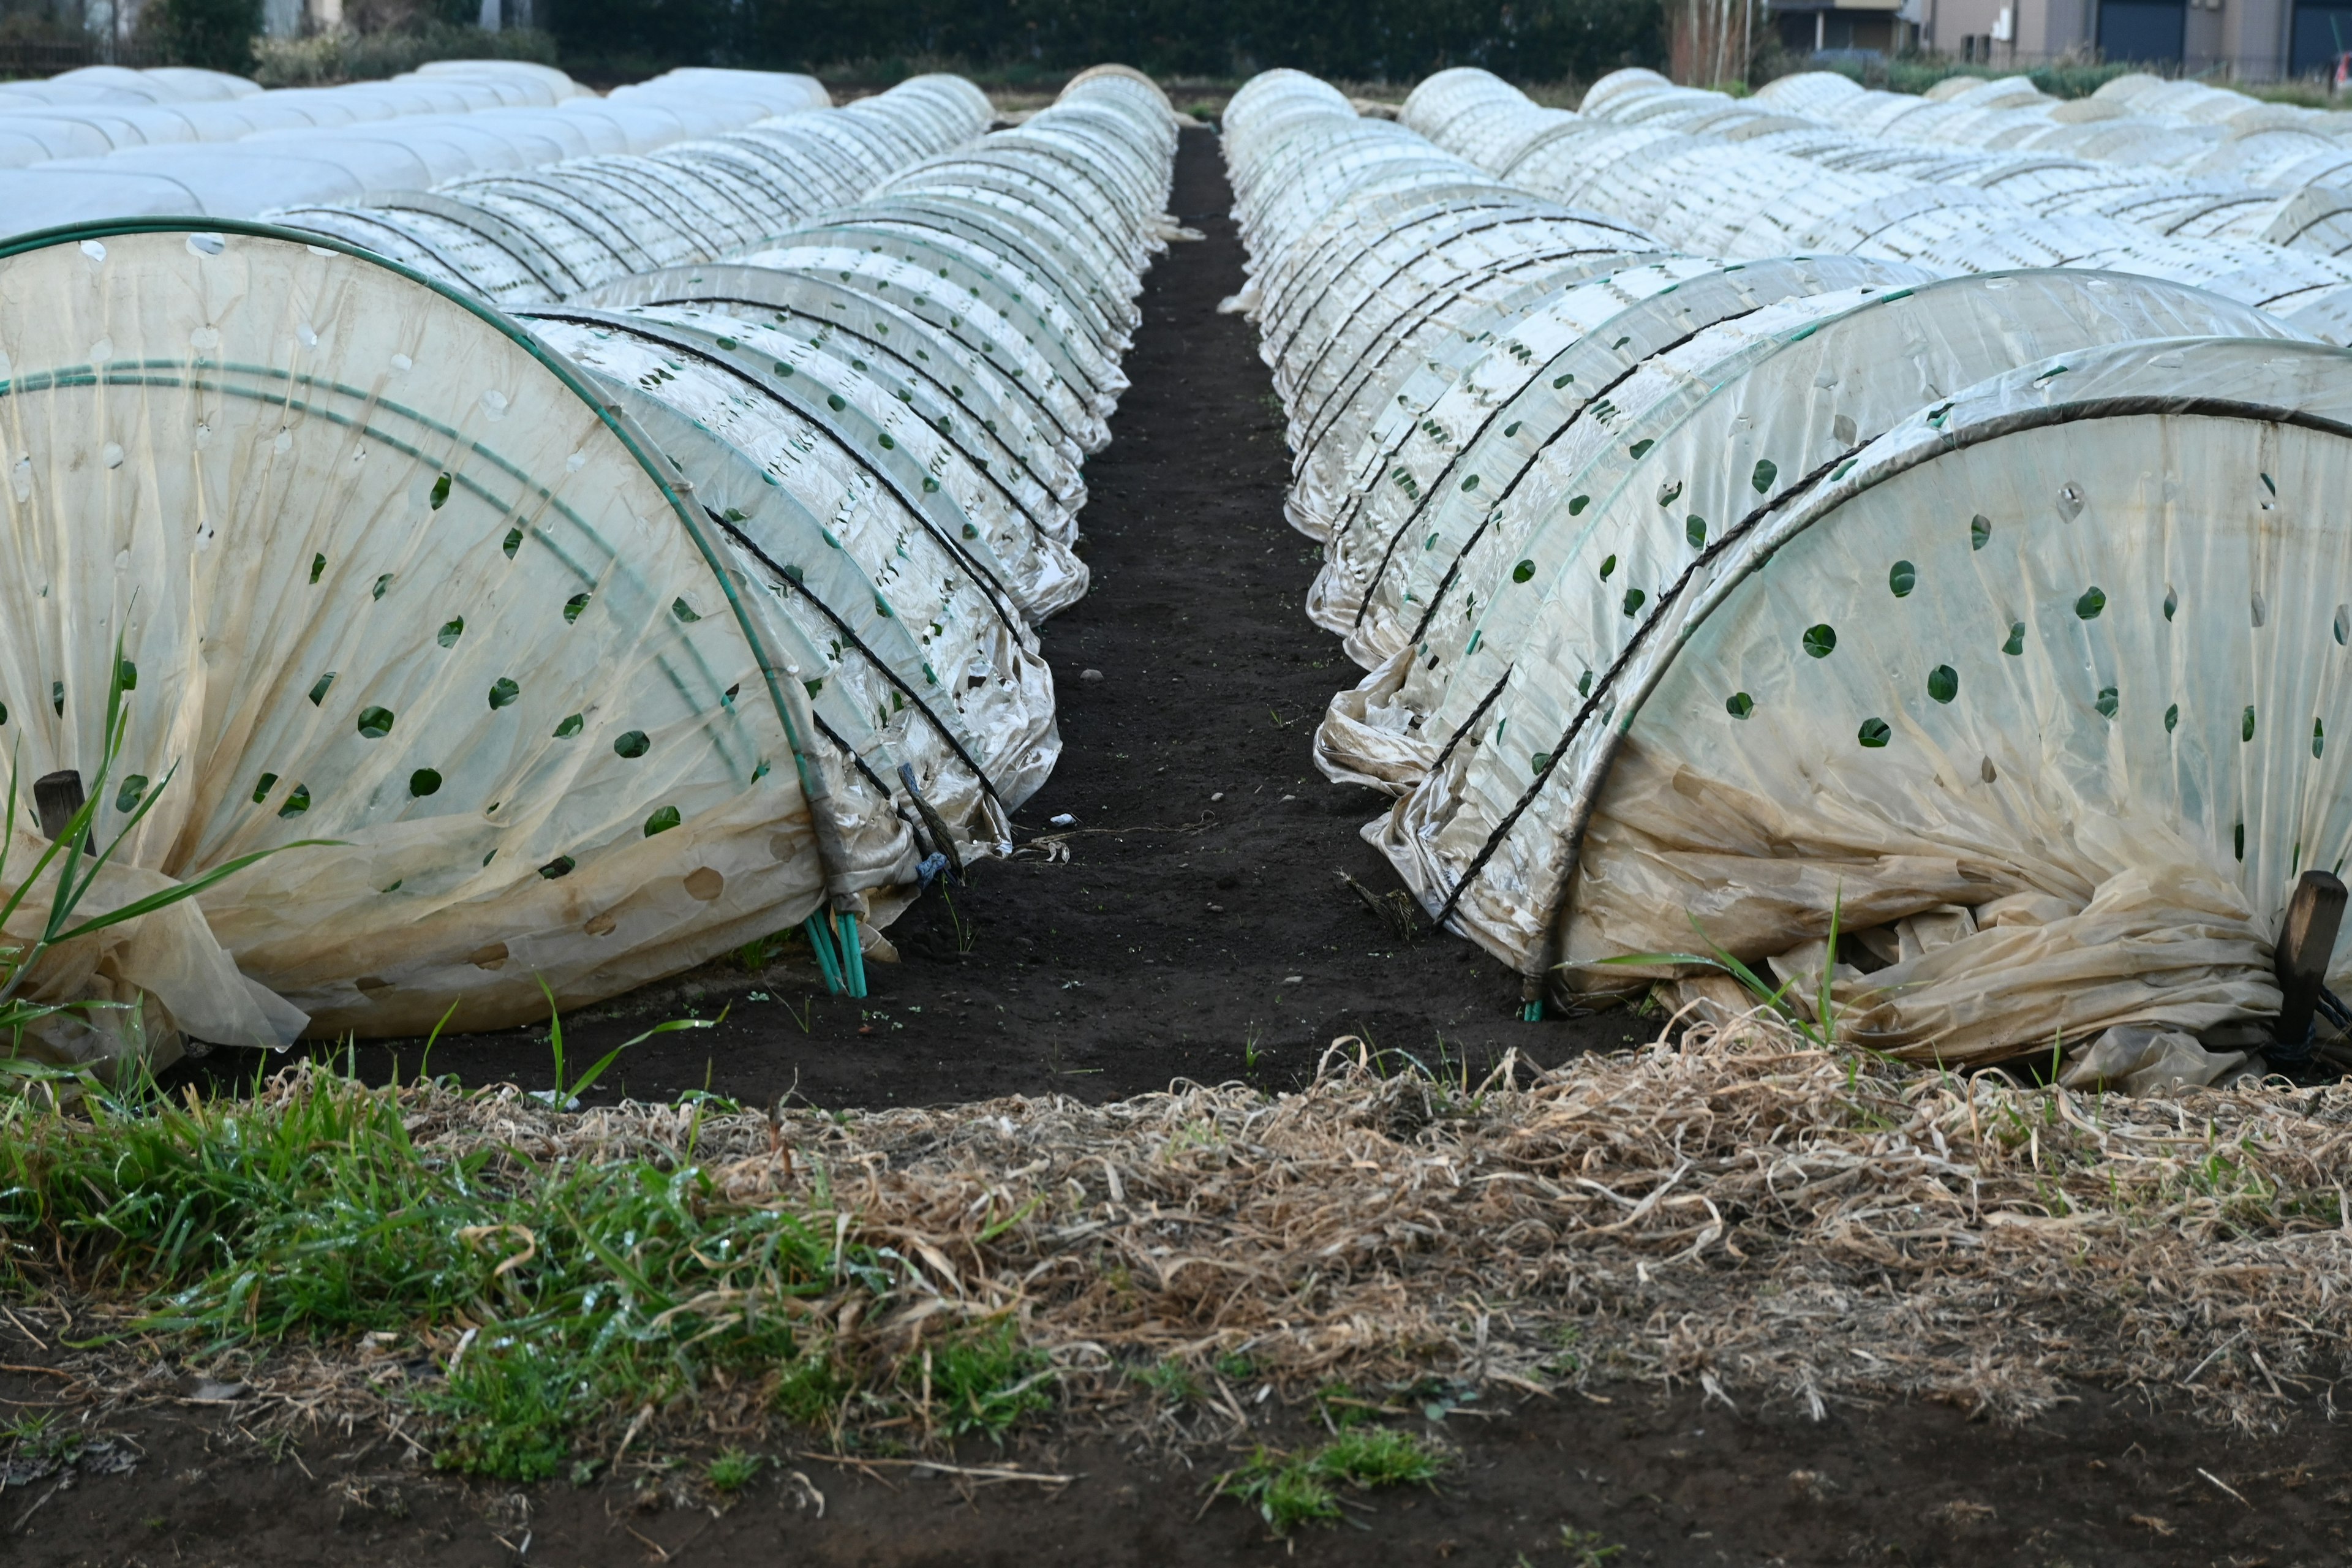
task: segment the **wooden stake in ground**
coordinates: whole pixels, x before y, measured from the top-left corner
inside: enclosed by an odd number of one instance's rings
[[[2275,973],[2284,996],[2274,1035],[2282,1049],[2274,1054],[2296,1060],[2307,1052],[2306,1042],[2348,897],[2344,882],[2326,871],[2308,870],[2300,877],[2289,902],[2275,948]]]
[[[85,803],[85,788],[79,770],[68,769],[47,774],[35,781],[33,788],[37,813],[43,832],[52,842],[63,837],[73,818]]]

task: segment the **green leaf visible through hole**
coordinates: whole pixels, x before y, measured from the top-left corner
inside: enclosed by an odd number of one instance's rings
[[[390,733],[394,724],[394,715],[391,710],[379,706],[371,706],[362,710],[357,720],[357,731],[362,738],[380,739]]]
[[[1820,624],[1808,628],[1802,636],[1801,646],[1807,654],[1816,658],[1825,658],[1835,649],[1837,638],[1834,629],[1827,624]]]
[[[663,805],[652,813],[646,821],[644,828],[645,837],[649,837],[678,826],[681,821],[680,811],[674,805]]]

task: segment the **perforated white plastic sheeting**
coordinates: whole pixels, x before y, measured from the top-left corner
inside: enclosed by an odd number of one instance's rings
[[[1881,141],[1948,150],[1994,150],[2002,163],[2062,158],[2077,169],[2086,164],[2154,186],[2238,194],[2226,210],[2116,215],[2173,233],[2187,222],[2206,235],[2222,234],[2337,255],[2352,246],[2352,199],[2343,193],[2352,183],[2352,115],[2262,102],[2220,86],[2135,75],[2116,79],[2089,99],[2061,100],[2042,95],[2023,79],[1949,78],[1924,98],[1864,90],[1835,73],[1811,73],[1773,82],[1749,100],[1769,112],[1792,113]],[[1605,111],[1613,113],[1637,89],[1605,100]]]
[[[96,153],[144,146],[196,142],[229,142],[281,129],[314,130],[396,119],[476,112],[504,108],[553,106],[582,93],[576,84],[550,68],[467,61],[475,69],[446,75],[409,74],[385,81],[253,92],[246,95],[165,96],[135,101],[114,98],[47,104],[16,104],[0,98],[0,129],[11,136],[5,154],[13,164],[20,159],[19,140],[61,127],[79,132],[76,153]]]
[[[2352,131],[2352,114],[2265,102],[2214,83],[2131,74],[2110,80],[2086,100],[2063,100],[2043,94],[2024,78],[1950,78],[1924,97],[1864,89],[1836,73],[1815,72],[1782,79],[1759,90],[1756,100],[1775,109],[1870,129],[1876,135],[1955,145],[2049,151],[2135,164],[2206,171],[2236,163],[2238,143],[2270,139],[2275,151],[2292,138],[2310,150],[2323,150]]]
[[[1295,478],[1286,507],[1293,524],[1313,538],[1328,538],[1369,476],[1381,470],[1389,417],[1412,403],[1392,404],[1390,394],[1408,376],[1450,381],[1454,367],[1566,284],[1663,248],[1644,232],[1527,195],[1390,121],[1358,118],[1339,92],[1304,74],[1276,70],[1255,79],[1231,101],[1224,120],[1225,149],[1237,195],[1236,215],[1251,254],[1249,283],[1236,301],[1255,321],[1286,413]]]
[[[224,73],[194,68],[158,68],[142,70],[112,66],[83,67],[46,79],[0,83],[0,114],[23,107],[80,103],[142,103],[216,100],[253,96],[263,90],[253,81]]]
[[[992,112],[983,94],[959,77],[921,77],[835,113],[795,113],[719,137],[686,142],[648,155],[577,158],[525,173],[472,175],[365,207],[285,206],[273,219],[341,236],[427,274],[505,305],[554,302],[621,278],[712,258],[777,233],[792,221],[856,199],[888,175],[929,155],[962,144],[984,132]]]
[[[1676,132],[1664,112],[1632,125],[1538,109],[1515,89],[1483,72],[1462,70],[1430,79],[1405,105],[1403,121],[1449,144],[1457,116],[1470,136],[1513,160],[1497,173],[1531,190],[1600,208],[1690,250],[1735,259],[1833,250],[1916,264],[1947,275],[2039,266],[2118,271],[2197,286],[2271,311],[2327,342],[2352,342],[2352,261],[2243,238],[2197,234],[2191,221],[2168,235],[2093,211],[2043,216],[1993,181],[1967,184],[1922,178],[1900,166],[1844,167],[1773,149],[1779,143],[1809,154],[1821,150],[1784,129],[1745,141]],[[1619,72],[1595,85],[1594,93],[1609,110],[1667,97],[1683,103],[1700,94],[1667,87],[1653,72]],[[1498,129],[1515,115],[1526,132],[1515,140]]]
[[[1845,1036],[1914,1057],[1989,1060],[2138,1021],[2190,1032],[2219,1050],[2261,1037],[2277,1002],[2268,941],[2296,871],[2352,857],[2352,802],[2326,744],[2352,678],[2340,538],[2325,501],[2352,476],[2352,361],[2251,306],[2145,277],[2064,269],[1939,278],[1899,262],[1835,256],[1717,262],[1661,256],[1562,284],[1489,337],[1360,390],[1372,436],[1347,473],[1310,609],[1371,672],[1334,701],[1316,740],[1326,772],[1394,793],[1393,811],[1366,829],[1433,913],[1518,967],[1535,994],[1570,1000],[1700,973],[1610,961],[1716,943],[1803,988],[1828,967]],[[1514,135],[1454,78],[1412,106],[1426,113],[1451,90],[1493,146]],[[1245,213],[1260,153],[1246,118],[1230,136]],[[1591,122],[1549,117],[1554,142],[1580,145]],[[1663,180],[1640,211],[1685,212]],[[1322,247],[1374,246],[1378,233],[1322,236]],[[1253,258],[1261,277],[1289,265],[1278,250]]]
[[[711,136],[830,102],[814,78],[778,74],[760,85],[661,78],[602,99],[565,94],[539,68],[407,76],[389,82],[268,93],[227,103],[65,110],[37,116],[0,114],[0,160],[24,164],[0,170],[0,222],[7,232],[28,232],[62,224],[142,215],[251,216],[278,206],[363,201],[488,170],[516,170],[593,153],[647,152],[691,137]]]
[[[1137,321],[1140,272],[1176,227],[1162,213],[1172,169],[1176,128],[1163,95],[1146,79],[1131,74],[1096,74],[1074,81],[1050,111],[965,150],[940,154],[895,175],[865,200],[785,232],[735,257],[749,268],[833,278],[859,294],[901,306],[976,354],[1052,429],[1083,453],[1108,440],[1108,420],[1128,382],[1117,364]]]
[[[248,226],[222,232],[92,230],[0,254],[0,421],[10,454],[0,692],[21,769],[93,768],[113,638],[136,675],[130,747],[100,794],[102,835],[164,788],[91,906],[103,907],[249,850],[319,837],[221,884],[190,919],[139,921],[52,958],[34,994],[128,1003],[37,1031],[31,1048],[58,1060],[166,1059],[185,1032],[222,1043],[278,1044],[299,1033],[413,1034],[457,1004],[453,1027],[496,1026],[539,1016],[542,978],[567,1007],[613,994],[833,906],[887,921],[931,852],[987,853],[1055,757],[1051,682],[1021,606],[990,574],[994,528],[1029,505],[1074,507],[1075,470],[989,474],[1024,462],[962,367],[983,367],[1010,410],[1036,363],[961,314],[935,323],[916,300],[738,266],[712,274],[771,279],[776,302],[665,299],[661,277],[633,282],[645,300],[565,308],[521,326],[475,299],[314,233]],[[1048,298],[1040,272],[1118,256],[1118,278],[1087,277],[1071,315],[1126,310],[1163,231],[1174,127],[1163,100],[1128,79],[1094,77],[1026,127],[909,175],[880,216],[967,210],[968,265]],[[1087,240],[1029,255],[1054,208],[1025,208],[1005,185],[1084,147]]]

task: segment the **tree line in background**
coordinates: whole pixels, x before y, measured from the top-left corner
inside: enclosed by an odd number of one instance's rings
[[[1123,61],[1162,78],[1233,79],[1284,65],[1341,79],[1407,81],[1453,65],[1479,65],[1520,80],[1587,79],[1627,63],[1656,64],[1664,46],[1659,0],[541,0],[541,16],[557,35],[565,62],[591,69],[710,62],[886,79],[931,65],[1043,78],[1105,61]]]
[[[348,0],[333,60],[320,42],[273,39],[257,52],[262,0],[145,0],[134,52],[124,39],[105,53],[298,79],[367,74],[359,65],[407,65],[406,53],[546,55],[550,33],[561,65],[591,81],[625,80],[684,64],[814,71],[835,79],[881,84],[925,69],[962,70],[999,83],[1045,82],[1091,64],[1118,60],[1164,78],[1230,81],[1285,65],[1340,80],[1410,81],[1451,65],[1479,65],[1520,81],[1588,80],[1625,64],[1663,64],[1665,40],[1662,0],[535,0],[528,8],[508,0],[507,14],[528,14],[541,30],[534,46],[514,34],[485,35],[473,27],[480,0]],[[74,24],[94,0],[0,0],[0,36],[26,26],[60,39],[82,34]],[[370,52],[351,44],[381,37]]]

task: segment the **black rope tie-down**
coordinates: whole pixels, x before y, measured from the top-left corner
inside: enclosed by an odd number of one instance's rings
[[[1350,268],[1375,255],[1374,245],[1409,239],[1417,230],[1452,219],[1463,219],[1476,212],[1501,209],[1513,214],[1525,214],[1526,200],[1454,203],[1432,196],[1391,217],[1373,244],[1364,244],[1360,230],[1344,226],[1336,229],[1293,268],[1286,268],[1287,284],[1272,325],[1281,331],[1280,342],[1272,343],[1273,331],[1267,333],[1276,363],[1286,362],[1297,342],[1314,318],[1315,310]],[[1374,290],[1357,301],[1328,334],[1316,362],[1362,306],[1378,296]],[[1427,251],[1413,251],[1389,276],[1428,255]],[[1352,254],[1337,255],[1351,240],[1358,245]],[[1303,300],[1293,320],[1290,305]]]
[[[580,198],[579,194],[522,174],[503,174],[476,188],[545,213],[604,252],[625,274],[644,271],[651,268],[652,259],[639,251],[635,259],[625,254],[614,237],[583,218],[583,213],[593,213]],[[625,234],[617,235],[633,251],[638,248]],[[560,203],[541,193],[550,193],[565,198]]]
[[[887,207],[860,221],[877,229],[893,225],[925,232],[950,233],[994,252],[1002,274],[959,257],[956,262],[1000,286],[1006,276],[1028,282],[1067,313],[1077,335],[1109,339],[1123,331],[1089,290],[1089,280],[1098,281],[1087,258],[1074,248],[1067,258],[1052,254],[1050,239],[1037,239],[1028,230],[1052,227],[1055,220],[1027,192],[1000,191],[1007,205],[997,205],[958,192],[908,192],[891,197]],[[1014,302],[1045,331],[1053,331],[1048,317],[1020,290],[1008,290]],[[1073,356],[1068,371],[1091,391],[1100,392],[1090,374]],[[1034,247],[1042,244],[1050,247],[1041,254]]]
[[[790,211],[806,200],[806,191],[786,191],[778,182],[779,168],[774,164],[765,164],[739,152],[733,144],[707,143],[700,146],[673,151],[674,167],[685,167],[696,176],[720,186],[719,174],[755,194],[777,209]],[[742,192],[729,189],[730,197],[742,203]],[[723,153],[718,149],[722,144],[729,149]]]
[[[940,432],[935,422],[924,421],[959,453],[963,455],[971,467],[977,469],[985,485],[1001,498],[1006,508],[1024,520],[1034,535],[1042,541],[1048,538],[1044,526],[1028,507],[1022,502],[992,471],[992,466],[983,460],[974,460],[969,449],[950,432]],[[803,312],[793,311],[803,320],[816,322],[819,326],[832,330],[865,347],[878,359],[887,358],[903,363],[908,363],[898,352],[845,325],[809,316]],[[1015,454],[1014,460],[1049,496],[1052,492]],[[962,407],[951,398],[941,397],[931,400],[942,406]],[[929,374],[910,365],[910,380],[919,375],[929,382]],[[632,316],[631,321],[645,321],[647,326],[658,325],[641,318]],[[999,445],[1011,453],[1011,445],[1000,439]],[[754,325],[774,326],[772,322],[759,322],[755,321]],[[968,419],[967,423],[977,426],[980,421]],[[770,306],[764,308],[772,311],[779,308]],[[682,348],[690,348],[689,344],[680,344]]]
[[[919,244],[885,226],[944,236],[976,246],[1001,245],[1015,254],[1009,260],[1027,269],[1035,282],[1058,296],[1066,292],[1051,280],[1058,268],[1030,254],[1022,238],[1010,233],[1011,224],[999,213],[999,223],[982,226],[974,216],[925,211],[913,205],[919,195],[911,193],[889,199],[907,205],[855,216],[790,233],[785,241],[823,242],[821,237],[844,235],[861,229],[882,233],[902,243]],[[1088,398],[1103,396],[1102,389],[1075,354],[1065,354],[1055,368],[1076,383]],[[1004,289],[1038,329],[1049,337],[1057,336],[1050,321],[1016,289]],[[926,247],[946,256],[950,264],[980,274],[983,280],[1002,287],[1004,281],[968,258]],[[1009,316],[1000,312],[1008,331],[1025,337]],[[1058,357],[1040,347],[1040,355],[1051,362]],[[891,260],[912,266],[911,258],[893,256]],[[999,256],[999,265],[1009,265],[1007,258]]]
[[[1315,310],[1360,264],[1380,262],[1380,246],[1407,237],[1418,229],[1451,219],[1469,220],[1475,213],[1502,207],[1507,216],[1470,225],[1410,251],[1376,283],[1370,285],[1321,336],[1322,342],[1313,360],[1292,376],[1294,387],[1303,392],[1335,344],[1367,306],[1381,298],[1381,290],[1398,276],[1421,261],[1444,259],[1439,247],[1467,236],[1529,219],[1523,205],[1496,202],[1452,206],[1430,202],[1420,215],[1391,222],[1379,236],[1337,261],[1328,276],[1318,270],[1331,247],[1319,245],[1308,262],[1313,270],[1303,269],[1291,275],[1305,287],[1300,296],[1307,301],[1297,321],[1286,323],[1287,334],[1276,353],[1284,360],[1314,318]],[[1359,237],[1357,231],[1342,229],[1333,238]]]
[[[573,325],[617,329],[692,358],[758,390],[794,411],[813,428],[820,431],[856,465],[872,476],[917,519],[923,530],[986,589],[983,596],[1001,623],[1018,639],[1023,619],[1016,602],[1003,584],[957,542],[938,528],[924,506],[890,472],[876,467],[794,395],[773,386],[728,359],[723,353],[657,330],[659,325],[620,314],[541,310],[524,313],[529,320],[559,320]]]
[[[763,314],[773,318],[785,313],[861,345],[877,359],[888,359],[905,367],[908,380],[920,382],[930,389],[932,402],[940,407],[965,410],[964,403],[948,390],[951,384],[898,349],[842,322],[813,312],[802,305],[723,295],[688,295],[646,300],[637,308],[661,309],[688,306],[723,306],[752,319]],[[766,276],[899,314],[898,307],[818,279],[785,272],[768,272]],[[992,430],[989,432],[1011,460],[1049,497],[1055,493],[1019,447]],[[985,423],[964,411],[967,423],[984,429]],[[919,317],[902,318],[928,330],[932,324]],[[782,322],[771,320],[761,324],[775,326]],[[959,441],[959,449],[970,451]]]
[[[396,195],[373,207],[322,208],[310,210],[359,218],[373,226],[392,231],[435,259],[454,277],[471,284],[476,269],[457,260],[415,227],[377,217],[376,213],[433,216],[461,228],[490,249],[505,256],[529,279],[556,298],[569,291],[539,263],[527,258],[509,240],[518,231],[491,214],[467,204],[448,201],[424,203],[413,195]],[[549,263],[561,267],[561,261],[541,245],[538,248]],[[299,213],[287,216],[289,222],[299,221]]]
[[[1464,894],[1543,790],[1562,758],[1613,690],[1627,667],[1646,647],[1650,632],[1666,620],[1667,608],[1679,604],[1692,579],[1746,537],[1762,520],[1791,497],[1801,493],[1864,448],[1859,445],[1830,459],[1761,502],[1698,554],[1670,586],[1658,594],[1654,613],[1638,626],[1616,657],[1594,679],[1567,726],[1520,796],[1498,822],[1455,883],[1433,919],[1441,926],[1454,915]],[[1497,698],[1509,676],[1508,670],[1480,705],[1481,712]],[[1455,739],[1468,731],[1467,722],[1455,731]]]
[[[974,157],[970,152],[950,155],[939,163],[921,166],[926,176],[937,169],[951,170],[960,165],[985,170],[1009,187],[1003,194],[1014,195],[1024,186],[1062,195],[1035,174],[1025,175],[1003,163],[989,157]],[[1050,148],[1030,141],[1022,147],[1060,165],[1093,188],[1108,205],[1126,212],[1127,205],[1116,183],[1097,178],[1097,172],[1068,155],[1066,149]],[[1120,239],[1106,228],[1082,200],[1068,203],[1108,251],[1118,256],[1125,248]],[[883,195],[882,200],[919,194],[953,194],[929,192],[910,183]]]
[[[921,714],[965,766],[970,769],[988,795],[1003,805],[1003,797],[986,770],[971,755],[950,725],[929,705],[889,664],[863,642],[843,616],[766,552],[759,543],[719,512],[706,505],[705,514],[770,573],[776,583],[797,593],[822,615],[840,634],[845,645],[860,655]]]
[[[707,216],[698,209],[678,205],[679,192],[633,169],[616,168],[593,161],[580,166],[560,170],[554,176],[566,183],[573,181],[593,188],[600,185],[613,194],[635,201],[651,211],[651,216],[678,233],[694,234]]]
[[[1868,477],[1874,488],[1944,457],[2021,432],[2114,418],[2147,417],[2206,417],[2293,427],[2352,440],[2352,422],[2241,400],[2192,395],[2130,395],[2089,399],[2078,404],[2010,411],[1904,455],[1903,460]],[[1699,554],[1658,598],[1656,613],[1644,621],[1594,685],[1521,796],[1492,830],[1433,918],[1440,927],[1454,916],[1463,896],[1542,791],[1563,756],[1655,630],[1666,623],[1666,608],[1680,602],[1697,575],[1777,510],[1860,456],[1872,442],[1864,441],[1839,453],[1763,501]],[[1584,833],[1600,792],[1596,784],[1584,813],[1562,833],[1562,871],[1541,921],[1546,936],[1534,982],[1540,982],[1559,966]],[[1602,774],[1614,759],[1614,747],[1598,762]]]
[[[1447,301],[1465,291],[1471,281],[1483,278],[1500,280],[1518,271],[1538,268],[1580,255],[1620,255],[1624,253],[1566,250],[1538,253],[1490,274],[1466,273],[1433,292],[1423,310],[1423,319],[1400,329],[1391,327],[1393,334],[1377,362],[1361,366],[1355,374],[1368,380],[1381,374],[1391,356],[1412,346],[1412,334],[1432,321]],[[1420,426],[1420,422],[1435,405],[1433,401],[1410,413],[1395,438],[1381,449],[1368,473],[1360,468],[1356,472],[1362,483],[1352,482],[1343,512],[1332,532],[1334,540],[1346,534],[1360,517],[1373,489],[1372,481],[1386,471]],[[1309,446],[1320,440],[1324,430],[1317,429],[1306,439]]]
[[[1709,319],[1675,338],[1645,349],[1614,377],[1582,396],[1564,420],[1513,473],[1495,497],[1485,516],[1459,547],[1445,575],[1407,641],[1420,643],[1442,597],[1456,579],[1460,566],[1528,474],[1536,470],[1550,449],[1573,430],[1580,428],[1581,416],[1657,358],[1681,347],[1717,326],[1751,315],[1774,301],[1754,301],[1745,310]],[[1353,624],[1360,626],[1401,543],[1413,532],[1423,508],[1443,493],[1443,481],[1450,478],[1468,450],[1503,412],[1519,400],[1547,372],[1580,348],[1585,340],[1580,338],[1547,362],[1512,398],[1490,412],[1479,428],[1430,483],[1399,527],[1392,531],[1377,567],[1365,583]]]
[[[877,304],[907,315],[954,342],[1004,380],[1016,395],[1036,412],[1043,423],[1052,427],[1075,447],[1084,450],[1084,445],[1055,411],[1042,387],[1031,390],[1026,375],[1013,374],[1019,366],[1008,368],[997,363],[998,349],[984,338],[977,342],[969,333],[977,331],[972,326],[958,327],[919,313],[922,308],[933,309],[952,321],[961,320],[969,323],[972,319],[960,311],[949,310],[945,301],[935,301],[932,305],[921,308],[884,300],[861,289],[857,292]],[[873,220],[859,220],[791,231],[761,242],[762,249],[839,249],[862,257],[880,254],[895,265],[918,266],[911,258],[877,249],[868,250],[844,242],[843,236],[863,226],[873,233]],[[909,218],[894,216],[891,220],[915,231],[945,234],[961,238],[971,238],[938,224],[919,224]],[[881,230],[895,242],[931,249],[925,242],[901,234]],[[961,258],[950,255],[949,259],[954,264],[979,270],[976,265]],[[1018,329],[1012,326],[1007,316],[1007,330],[1019,336]],[[1014,301],[1026,305],[1016,294]],[[935,255],[949,254],[933,249]],[[1041,321],[1037,323],[1043,330],[1045,324]],[[1090,389],[1090,380],[1085,384]]]
[[[1333,223],[1329,232],[1302,254],[1284,256],[1282,293],[1266,299],[1261,317],[1261,338],[1276,365],[1282,364],[1305,321],[1293,320],[1294,312],[1309,317],[1326,291],[1329,268],[1342,270],[1368,248],[1360,231],[1373,215],[1368,209],[1400,204],[1400,193],[1383,190],[1369,195],[1352,190],[1332,211],[1348,210],[1349,223]],[[1381,215],[1389,226],[1382,230],[1382,238],[1404,237],[1413,229],[1454,214],[1506,205],[1500,201],[1449,206],[1442,200],[1422,199],[1417,206],[1403,207],[1401,213]],[[1403,193],[1410,197],[1423,197],[1423,192]]]
[[[1461,287],[1465,279],[1474,279],[1492,270],[1485,266],[1469,266],[1454,260],[1446,252],[1454,244],[1501,229],[1538,224],[1550,225],[1562,221],[1559,215],[1518,213],[1464,227],[1433,242],[1433,247],[1398,265],[1351,308],[1345,321],[1327,337],[1312,363],[1295,378],[1295,385],[1303,393],[1348,328],[1353,326],[1372,302],[1385,300],[1388,287],[1417,263],[1436,261],[1453,268],[1453,276],[1433,286],[1392,315],[1390,327],[1374,333],[1333,384],[1333,391],[1320,401],[1309,419],[1310,426],[1319,425],[1326,410],[1333,406],[1338,389],[1373,343],[1379,342],[1396,322],[1421,307],[1433,294]]]
[[[1054,234],[1071,219],[1055,211],[1052,204],[1061,194],[1035,180],[1021,180],[992,167],[992,180],[968,174],[965,184],[955,189],[908,188],[877,200],[887,209],[905,204],[961,217],[965,222],[1017,234],[1021,245],[1020,258],[1061,295],[1071,309],[1097,319],[1105,330],[1113,327],[1109,318],[1086,290],[1084,282],[1096,275],[1079,237],[1073,236],[1066,255],[1056,253]],[[1097,242],[1115,266],[1122,263],[1123,247],[1094,228]],[[1068,202],[1080,223],[1094,226],[1082,203]]]
[[[1520,273],[1538,270],[1580,257],[1607,257],[1637,254],[1620,249],[1563,245],[1529,253],[1506,265],[1461,269],[1454,278],[1431,289],[1359,349],[1308,421],[1301,449],[1312,447],[1353,402],[1364,384],[1376,375],[1394,353],[1412,343],[1413,334],[1437,320],[1439,311],[1480,283],[1507,281]],[[1380,350],[1377,359],[1370,358],[1374,349]]]

